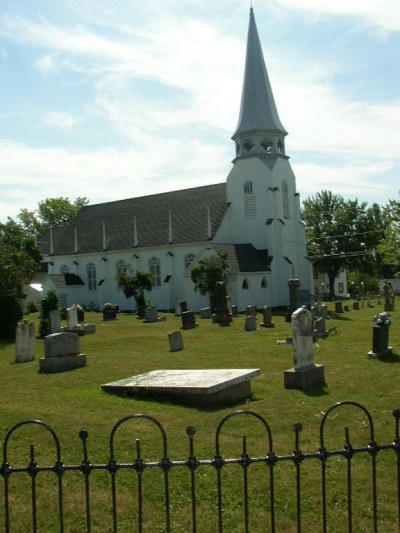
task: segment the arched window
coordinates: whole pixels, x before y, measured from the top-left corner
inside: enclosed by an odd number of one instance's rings
[[[193,263],[195,256],[194,254],[187,254],[184,259],[185,265],[185,270]]]
[[[249,288],[249,284],[247,279],[246,277],[243,281],[242,286],[242,290],[248,290]]]
[[[284,153],[284,144],[282,140],[280,138],[277,143],[277,148],[279,153]]]
[[[267,286],[267,281],[266,277],[263,277],[262,281],[261,282],[261,288],[266,288]]]
[[[245,219],[251,219],[256,218],[256,202],[254,189],[252,181],[248,180],[244,185],[244,199]]]
[[[261,142],[260,144],[263,149],[268,153],[271,153],[272,151],[273,145],[270,139],[266,138],[264,138]]]
[[[65,264],[63,264],[60,268],[60,273],[63,274],[68,274],[69,272],[69,266]]]
[[[288,186],[286,181],[285,179],[282,183],[282,192],[283,212],[283,217],[284,219],[288,219],[290,218],[289,207],[289,199]]]
[[[126,273],[127,271],[127,265],[125,261],[123,260],[119,260],[116,264],[116,275],[118,288],[121,288],[121,286],[119,282],[119,276]]]
[[[244,145],[243,145],[246,151],[252,151],[255,145],[252,139],[249,138],[245,140]]]
[[[87,277],[88,289],[91,290],[96,290],[97,285],[96,272],[96,266],[94,263],[91,263],[87,264]]]
[[[149,270],[152,276],[154,286],[156,287],[160,287],[161,285],[161,270],[160,259],[156,257],[152,257],[149,261]]]

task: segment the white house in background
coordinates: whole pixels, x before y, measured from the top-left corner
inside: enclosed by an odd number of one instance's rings
[[[329,282],[328,274],[319,272],[314,268],[313,275],[313,294],[316,296],[320,295],[321,297],[325,296],[329,296],[330,289]],[[338,275],[335,279],[334,286],[334,293],[335,297],[339,298],[347,298],[348,294],[347,278],[347,274],[346,270],[341,270]]]
[[[232,137],[236,152],[231,172],[224,183],[86,206],[82,209],[70,225],[54,229],[40,238],[50,277],[61,276],[56,288],[62,306],[94,304],[100,307],[108,301],[125,309],[135,309],[134,300],[126,300],[116,277],[128,268],[153,272],[154,287],[147,297],[159,310],[173,309],[177,301],[186,300],[190,309],[197,310],[208,304],[208,299],[195,292],[190,276],[190,269],[201,259],[219,252],[226,252],[233,277],[228,290],[232,300],[242,311],[248,304],[284,306],[289,304],[288,279],[299,278],[303,297],[312,292],[312,268],[306,256],[305,230],[300,217],[300,201],[285,144],[286,131],[279,119],[265,64],[253,12],[251,8],[241,108],[238,124]]]

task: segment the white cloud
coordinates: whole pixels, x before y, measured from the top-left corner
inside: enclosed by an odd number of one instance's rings
[[[50,126],[61,130],[65,132],[69,131],[79,122],[78,118],[64,112],[49,112],[45,114],[42,120],[44,123]]]

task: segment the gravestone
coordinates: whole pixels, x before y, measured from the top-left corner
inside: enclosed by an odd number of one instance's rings
[[[143,321],[145,323],[151,323],[158,322],[159,320],[158,314],[157,310],[155,306],[150,306],[145,308],[145,317]]]
[[[15,363],[20,363],[27,362],[31,361],[35,359],[35,330],[34,323],[29,321],[25,319],[17,324],[16,333],[16,346]]]
[[[293,359],[294,367],[284,372],[284,388],[305,390],[311,387],[319,387],[323,386],[325,382],[323,365],[314,364],[313,357],[313,333],[311,312],[304,307],[301,307],[294,312],[292,316],[293,348]]]
[[[45,357],[39,360],[39,370],[43,373],[56,373],[71,370],[77,368],[86,366],[87,362],[86,355],[80,353],[80,345],[79,336],[75,333],[69,332],[53,333],[45,337]]]
[[[238,315],[238,309],[237,305],[233,304],[231,307],[232,318],[233,317],[237,317]]]
[[[260,325],[263,327],[268,328],[273,328],[275,325],[273,321],[272,320],[272,310],[270,306],[266,305],[265,305],[263,309],[263,321]]]
[[[79,325],[78,320],[77,309],[75,305],[70,306],[72,307],[66,309],[67,330],[70,331],[77,329]]]
[[[360,301],[356,300],[354,301],[353,302],[353,310],[360,310],[360,307],[359,302]]]
[[[391,311],[394,311],[395,309],[395,294],[392,294],[391,297]]]
[[[61,322],[60,313],[58,309],[53,309],[49,311],[49,317],[50,329],[51,333],[54,333],[61,332]]]
[[[391,293],[391,285],[389,282],[385,282],[383,289],[384,289],[384,311],[386,312],[393,311]]]
[[[231,321],[231,317],[230,312],[227,305],[227,299],[226,286],[225,282],[218,281],[215,286],[214,296],[215,298],[215,312],[213,316],[213,323],[217,323],[221,326],[229,326]]]
[[[317,308],[315,306],[311,306],[311,307],[310,311],[311,309],[312,320],[315,320],[317,316]]]
[[[186,330],[195,328],[199,325],[196,322],[195,315],[194,311],[184,311],[181,316],[182,322],[182,329]]]
[[[200,318],[203,319],[211,319],[212,316],[211,307],[208,307],[200,309]]]
[[[289,295],[289,306],[286,313],[285,318],[286,322],[291,322],[291,318],[294,311],[300,307],[300,294],[299,289],[301,285],[299,279],[288,279]]]
[[[168,337],[170,349],[171,352],[180,351],[184,348],[183,343],[182,335],[180,331],[175,331],[168,333]]]
[[[248,305],[246,308],[246,314],[247,316],[252,315],[256,316],[257,314],[257,307],[254,305]]]
[[[325,319],[329,318],[328,317],[328,309],[327,304],[322,304],[321,307],[321,311],[320,316]]]
[[[368,358],[378,357],[382,357],[388,355],[392,353],[392,347],[388,346],[389,340],[389,326],[385,325],[374,325],[373,327],[372,346],[372,350],[368,354]]]
[[[84,324],[83,329],[84,333],[87,334],[92,334],[96,333],[96,325],[92,324]]]
[[[181,313],[188,311],[187,302],[185,301],[180,301],[179,304],[181,311]]]
[[[367,306],[370,307],[372,306],[371,301],[371,295],[370,291],[367,291]]]
[[[257,329],[256,320],[256,316],[253,314],[246,316],[244,327],[244,330],[247,331],[253,331]]]
[[[177,302],[175,306],[175,313],[174,311],[175,316],[180,316],[182,315],[182,311],[181,307],[180,302]]]
[[[337,301],[335,301],[335,313],[340,314],[344,312],[343,308],[343,304],[341,300]]]
[[[317,337],[326,337],[328,334],[326,330],[326,323],[324,318],[323,317],[319,317],[321,318],[316,319],[315,324],[315,333]]]
[[[110,304],[112,303],[108,303],[103,306],[102,314],[103,312],[103,319],[104,321],[115,320],[117,319],[117,310],[118,310],[117,306]],[[138,317],[140,317],[140,309],[138,309]]]

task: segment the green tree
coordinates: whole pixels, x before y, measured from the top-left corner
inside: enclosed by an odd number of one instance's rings
[[[389,204],[384,209],[384,217],[386,224],[385,235],[378,247],[382,258],[383,263],[396,268],[400,268],[400,201],[393,200],[389,200]]]
[[[145,291],[150,291],[153,286],[153,278],[150,272],[137,271],[135,272],[131,271],[122,274],[118,277],[119,283],[123,290],[125,296],[128,298],[134,297],[138,310],[146,306],[145,297]]]
[[[334,280],[342,269],[372,274],[376,274],[379,261],[378,244],[384,232],[381,208],[375,203],[370,209],[365,202],[359,204],[357,200],[346,200],[341,196],[325,190],[305,200],[302,214],[302,218],[306,227],[308,255],[314,267],[320,272],[326,272],[328,276],[330,296],[334,298]]]
[[[218,254],[199,260],[197,264],[191,270],[191,279],[195,285],[194,289],[204,296],[209,295],[210,306],[214,311],[215,305],[214,293],[216,284],[218,281],[229,282],[229,267],[227,258],[227,254],[218,253]]]
[[[41,256],[39,251],[32,237],[26,235],[22,228],[12,220],[8,220],[5,224],[0,223],[0,338],[6,340],[15,338],[16,325],[23,315],[22,304],[25,295],[25,291],[28,284],[37,272],[39,268]]]
[[[86,197],[78,197],[75,201],[71,202],[68,198],[62,197],[56,198],[48,198],[38,203],[37,209],[33,211],[26,209],[22,209],[17,216],[17,221],[26,232],[33,236],[41,235],[50,228],[63,226],[69,223],[77,214],[81,208],[87,205],[89,201]]]

